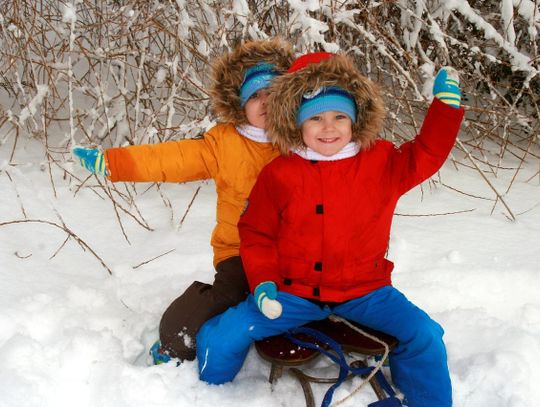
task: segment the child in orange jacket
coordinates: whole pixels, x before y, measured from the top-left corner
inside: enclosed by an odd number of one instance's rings
[[[237,225],[242,209],[260,170],[279,154],[268,138],[266,132],[266,101],[270,82],[288,68],[293,58],[291,46],[280,39],[253,41],[241,44],[215,61],[212,66],[211,104],[221,123],[206,132],[203,138],[108,149],[103,153],[95,149],[74,148],[73,153],[88,170],[101,175],[106,175],[110,181],[153,182],[183,182],[214,178],[217,192],[217,223],[212,234],[211,243],[214,253],[215,279],[213,285],[196,281],[168,307],[161,320],[159,331],[161,344],[154,345],[151,352],[156,363],[175,357],[184,360],[193,360],[195,356],[195,335],[205,321],[247,298],[249,290],[239,255],[239,238]]]

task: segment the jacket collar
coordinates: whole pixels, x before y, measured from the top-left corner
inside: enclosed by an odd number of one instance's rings
[[[250,125],[244,124],[246,125],[241,125],[235,126],[238,132],[243,136],[253,141],[261,143],[268,143],[271,141],[267,134],[266,130]]]
[[[350,142],[341,150],[337,153],[331,156],[325,156],[316,152],[309,148],[302,148],[290,150],[294,153],[307,160],[324,161],[335,161],[344,159],[352,157],[358,154],[360,150],[360,144],[357,142]]]

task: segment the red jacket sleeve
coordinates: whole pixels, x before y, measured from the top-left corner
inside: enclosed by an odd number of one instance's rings
[[[403,144],[398,148],[393,150],[391,158],[392,177],[397,181],[400,194],[403,194],[433,175],[441,168],[453,147],[458,134],[464,113],[463,108],[456,108],[448,105],[435,98],[428,110],[420,131],[416,138]]]
[[[240,253],[250,288],[252,292],[259,283],[266,281],[273,281],[277,283],[278,271],[277,241],[280,221],[277,191],[272,187],[275,181],[268,166],[261,172],[251,192],[246,209],[240,219],[238,226],[240,237]]]

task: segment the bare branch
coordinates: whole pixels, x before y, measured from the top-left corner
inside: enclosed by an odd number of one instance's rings
[[[67,226],[58,224],[54,222],[44,220],[36,219],[25,219],[23,220],[17,220],[4,222],[0,222],[0,227],[11,225],[21,224],[26,223],[30,223],[45,224],[62,230],[68,234],[68,237],[73,238],[84,250],[88,250],[102,265],[107,271],[112,276],[112,271],[106,264],[101,257],[97,255],[95,251],[83,240],[71,230]]]

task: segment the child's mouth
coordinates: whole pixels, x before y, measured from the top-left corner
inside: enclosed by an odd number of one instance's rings
[[[336,137],[332,138],[319,138],[318,140],[322,143],[328,143],[328,144],[336,142],[339,139]]]

